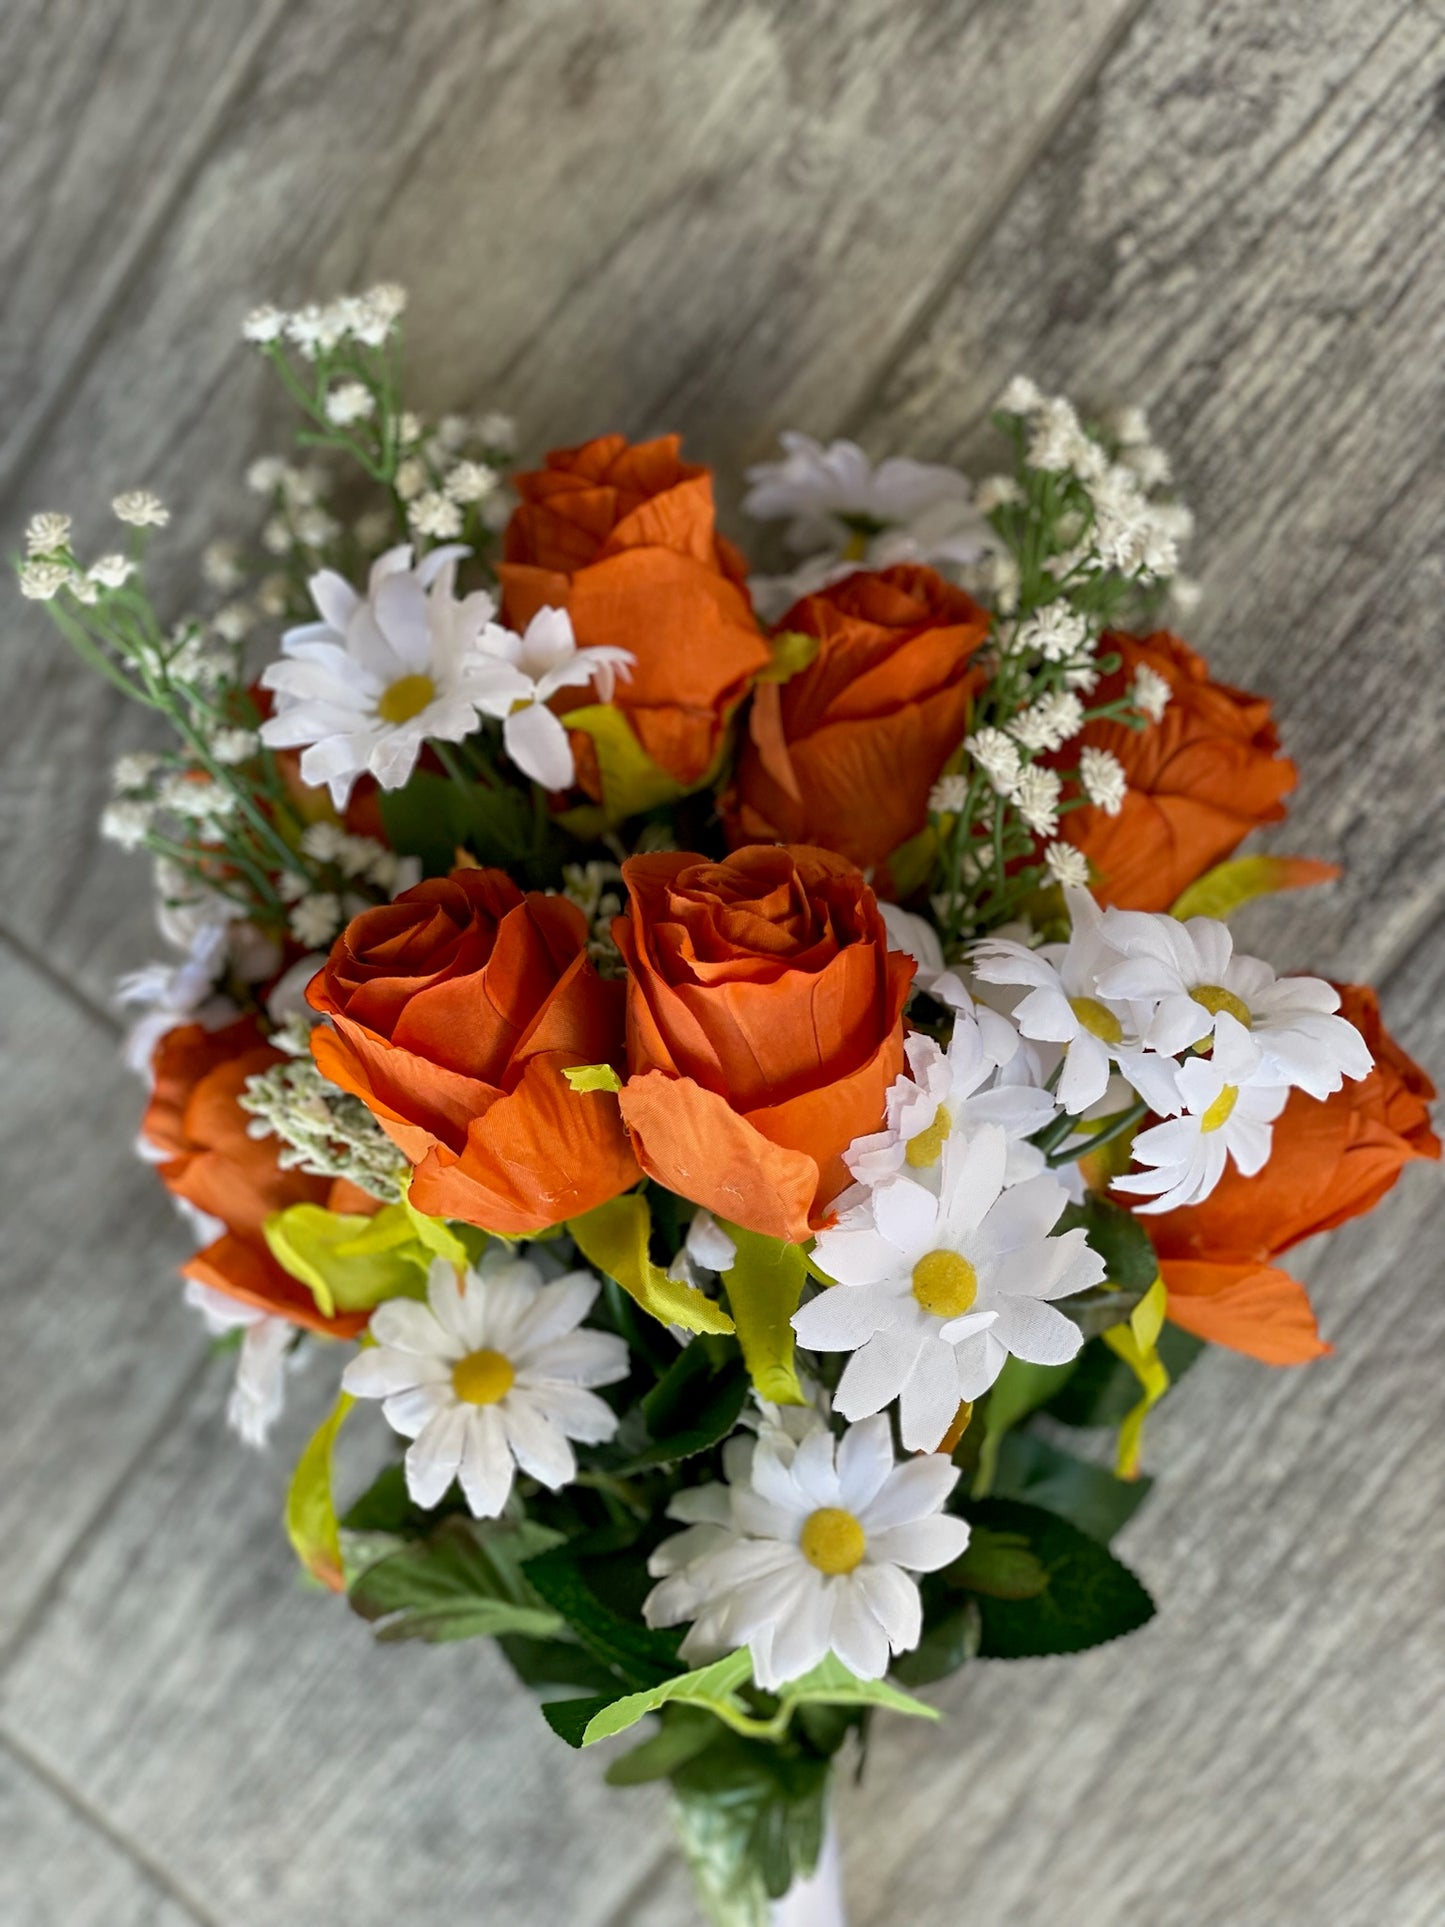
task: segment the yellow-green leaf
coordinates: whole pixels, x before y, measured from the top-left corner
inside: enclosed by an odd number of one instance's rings
[[[466,1245],[445,1220],[428,1216],[419,1211],[409,1200],[409,1177],[403,1187],[401,1203],[414,1236],[430,1255],[444,1259],[461,1270],[469,1264],[471,1255]]]
[[[820,639],[804,632],[780,630],[768,638],[772,659],[769,665],[757,673],[756,682],[785,683],[811,663],[820,649]]]
[[[433,1248],[414,1226],[416,1215],[406,1203],[387,1206],[372,1217],[332,1212],[318,1205],[302,1203],[267,1217],[263,1227],[267,1244],[280,1265],[311,1290],[324,1317],[368,1310],[392,1296],[423,1296]]]
[[[562,720],[567,728],[591,736],[596,752],[603,793],[603,806],[608,823],[613,823],[673,801],[684,793],[684,786],[650,759],[643,749],[622,711],[611,704],[592,704],[569,712]]]
[[[332,1455],[336,1437],[354,1401],[350,1395],[341,1392],[329,1416],[311,1437],[295,1468],[286,1499],[285,1522],[288,1537],[304,1569],[332,1591],[344,1591],[345,1582],[338,1525],[332,1490]]]
[[[735,1325],[724,1310],[693,1285],[671,1279],[649,1257],[651,1214],[646,1198],[635,1192],[620,1196],[569,1222],[567,1228],[587,1261],[616,1281],[642,1308],[665,1324],[674,1324],[696,1333],[731,1334]]]
[[[1259,896],[1335,880],[1341,873],[1338,865],[1307,858],[1256,855],[1223,861],[1187,887],[1170,909],[1173,917],[1183,920],[1197,915],[1223,920],[1242,905]]]
[[[901,902],[913,896],[930,879],[937,855],[937,835],[930,824],[894,849],[886,861],[895,896]]]
[[[1129,1367],[1141,1384],[1142,1397],[1121,1422],[1117,1449],[1116,1472],[1121,1479],[1136,1480],[1140,1471],[1144,1418],[1166,1393],[1171,1379],[1156,1349],[1167,1309],[1167,1291],[1161,1276],[1135,1307],[1127,1322],[1103,1332],[1104,1343]]]
[[[562,1073],[572,1091],[580,1093],[604,1092],[615,1093],[622,1089],[622,1080],[611,1064],[601,1064],[580,1065],[564,1068]]]
[[[722,1227],[736,1245],[736,1261],[723,1277],[744,1361],[759,1396],[779,1404],[807,1404],[794,1364],[795,1338],[790,1320],[797,1308],[809,1267],[801,1247],[726,1223]]]

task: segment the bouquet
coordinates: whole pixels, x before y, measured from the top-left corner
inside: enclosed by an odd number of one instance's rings
[[[244,325],[299,412],[302,455],[255,460],[247,479],[266,507],[257,552],[219,540],[205,551],[206,612],[167,625],[143,588],[144,547],[168,511],[144,490],[114,499],[128,546],[82,563],[63,513],[34,516],[19,579],[96,671],[165,720],[172,746],[120,759],[104,834],[152,856],[165,960],[126,978],[130,1061],[150,1082],[140,1145],[196,1234],[184,1291],[236,1360],[231,1423],[264,1446],[299,1354],[318,1354],[336,1401],[294,1468],[284,1522],[303,1568],[390,1640],[492,1637],[566,1745],[611,1742],[611,1782],[666,1781],[703,1904],[715,1922],[841,1917],[827,1798],[840,1758],[861,1769],[876,1716],[937,1717],[920,1693],[964,1664],[1081,1649],[1128,1634],[1154,1605],[1108,1543],[1142,1500],[1145,1419],[1208,1343],[1284,1368],[1328,1351],[1285,1251],[1377,1203],[1410,1159],[1439,1156],[1425,1076],[1391,1040],[1369,989],[1287,974],[1235,949],[1227,917],[1250,897],[1326,881],[1327,864],[1234,851],[1294,787],[1265,699],[1221,684],[1163,618],[1191,600],[1175,566],[1190,523],[1137,408],[1091,419],[1019,378],[998,402],[999,472],[985,478],[789,433],[743,502],[789,566],[764,576],[716,529],[712,477],[671,438],[600,437],[509,476],[515,431],[502,414],[424,419],[403,405],[400,289],[384,285],[323,307],[257,310]],[[379,1477],[337,1499],[332,1458],[343,1424],[388,1445]]]

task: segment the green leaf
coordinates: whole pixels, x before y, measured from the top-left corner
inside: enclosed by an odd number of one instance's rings
[[[1170,915],[1183,920],[1197,915],[1224,920],[1236,909],[1256,897],[1334,880],[1341,874],[1338,866],[1313,859],[1257,855],[1223,861],[1187,887],[1171,908]]]
[[[1030,1413],[1057,1395],[1075,1369],[1075,1361],[1056,1366],[1032,1364],[1011,1355],[1006,1361],[989,1394],[983,1417],[983,1434],[973,1492],[980,1498],[992,1489],[1000,1446],[1004,1435]]]
[[[377,1533],[410,1536],[415,1532],[418,1521],[425,1517],[429,1526],[433,1522],[428,1515],[421,1514],[411,1500],[406,1488],[404,1466],[400,1460],[384,1468],[367,1491],[359,1497],[341,1519],[342,1529],[358,1533]]]
[[[685,793],[685,787],[648,757],[621,710],[610,704],[593,704],[568,712],[562,719],[566,728],[590,735],[596,752],[607,822],[613,824],[661,805],[669,804]]]
[[[614,1699],[591,1717],[584,1730],[582,1744],[590,1745],[617,1735],[664,1706],[673,1702],[703,1706],[709,1710],[734,1704],[735,1689],[751,1680],[752,1668],[750,1654],[744,1648],[700,1669],[679,1673],[646,1690]]]
[[[1023,1533],[998,1531],[975,1523],[965,1552],[948,1569],[949,1583],[979,1596],[996,1599],[1017,1600],[1037,1598],[1049,1584],[1048,1574]]]
[[[728,1334],[734,1331],[732,1317],[693,1285],[670,1279],[649,1257],[651,1214],[647,1198],[637,1192],[621,1195],[568,1222],[567,1228],[586,1260],[610,1277],[644,1309],[664,1324],[676,1324],[692,1332]]]
[[[622,1080],[612,1065],[604,1063],[564,1067],[562,1074],[572,1091],[582,1094],[597,1092],[616,1093],[622,1089]]]
[[[587,1582],[583,1563],[568,1550],[551,1551],[528,1562],[525,1575],[537,1592],[571,1627],[580,1643],[603,1664],[619,1673],[626,1682],[637,1688],[655,1687],[682,1670],[677,1658],[680,1633],[655,1631],[604,1604]]]
[[[1141,1505],[1153,1482],[1147,1477],[1123,1481],[1106,1467],[1083,1460],[1026,1431],[1014,1431],[1003,1441],[994,1489],[995,1497],[1020,1500],[1058,1514],[1105,1545]]]
[[[897,1657],[892,1664],[891,1675],[907,1687],[926,1686],[945,1678],[978,1653],[981,1625],[978,1603],[973,1598],[948,1599],[943,1587],[935,1587],[924,1581],[925,1628],[918,1647]]]
[[[815,1669],[782,1687],[779,1692],[783,1708],[788,1710],[808,1704],[879,1707],[902,1714],[937,1721],[940,1716],[936,1709],[902,1691],[885,1680],[864,1680],[857,1678],[836,1656],[830,1655]]]
[[[505,1526],[455,1517],[445,1520],[429,1540],[412,1544],[368,1567],[353,1584],[349,1598],[356,1613],[375,1624],[377,1639],[388,1642],[411,1639],[440,1643],[474,1637],[516,1633],[542,1639],[562,1631],[562,1619],[539,1603],[522,1573],[522,1562],[557,1544],[561,1536],[529,1521]]]
[[[263,1230],[270,1251],[284,1270],[310,1288],[323,1317],[370,1310],[383,1301],[398,1296],[424,1297],[432,1253],[416,1234],[408,1205],[386,1205],[373,1216],[338,1213],[312,1203],[299,1203],[265,1218]]]
[[[1079,1428],[1116,1427],[1123,1422],[1139,1398],[1137,1376],[1097,1338],[1087,1342],[1075,1363],[1073,1375],[1043,1408],[1050,1417]],[[1204,1342],[1166,1323],[1158,1339],[1158,1351],[1172,1382],[1177,1382],[1204,1349]]]
[[[675,1770],[716,1741],[721,1730],[716,1720],[704,1710],[681,1707],[655,1733],[608,1766],[604,1777],[608,1785],[620,1787],[642,1784],[671,1776]]]
[[[333,1591],[342,1591],[345,1581],[339,1530],[332,1490],[332,1456],[335,1439],[355,1400],[344,1392],[339,1394],[333,1409],[306,1445],[293,1473],[285,1504],[285,1525],[290,1542],[305,1570]]]
[[[1119,1293],[1134,1294],[1135,1301],[1149,1290],[1158,1274],[1158,1258],[1141,1220],[1134,1214],[1091,1192],[1081,1204],[1070,1204],[1058,1221],[1056,1233],[1082,1225],[1092,1248],[1105,1260],[1107,1285]],[[1131,1305],[1121,1315],[1126,1318]]]
[[[679,1827],[689,1865],[714,1921],[765,1927],[770,1917],[767,1902],[784,1894],[794,1879],[813,1870],[822,1841],[829,1771],[828,1760],[726,1734],[676,1769],[672,1777]]]
[[[807,1403],[794,1367],[795,1338],[790,1320],[797,1308],[808,1272],[807,1260],[799,1246],[725,1223],[721,1226],[736,1245],[736,1260],[724,1276],[724,1284],[746,1366],[759,1396],[775,1403],[801,1405]]]
[[[497,1644],[521,1683],[531,1688],[570,1686],[609,1698],[615,1690],[615,1675],[570,1639],[536,1638],[519,1634],[498,1636]]]
[[[512,869],[531,853],[534,831],[532,792],[505,785],[460,784],[435,771],[419,770],[401,790],[380,790],[377,796],[388,843],[400,854],[419,857],[427,875],[445,875],[455,867],[457,849],[468,851],[479,863]]]
[[[1029,1597],[978,1596],[981,1626],[980,1655],[986,1658],[1018,1658],[1076,1651],[1107,1642],[1137,1628],[1154,1615],[1153,1601],[1135,1576],[1104,1547],[1055,1514],[1014,1500],[991,1499],[969,1504],[967,1512],[974,1527],[1022,1543],[1039,1569],[1043,1582]],[[943,1575],[953,1585],[961,1561]],[[965,1565],[958,1584],[968,1584]]]
[[[734,1431],[747,1395],[749,1381],[734,1352],[716,1369],[704,1341],[695,1338],[679,1355],[675,1363],[640,1404],[652,1442],[610,1469],[624,1477],[654,1466],[673,1463],[711,1449]]]

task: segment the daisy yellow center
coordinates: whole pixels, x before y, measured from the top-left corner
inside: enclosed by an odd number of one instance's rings
[[[436,696],[436,687],[431,677],[420,673],[412,673],[393,681],[383,693],[377,705],[377,712],[383,721],[393,725],[398,725],[410,720],[425,709]]]
[[[1077,996],[1069,1000],[1071,1010],[1078,1021],[1086,1031],[1107,1044],[1116,1045],[1122,1041],[1123,1031],[1120,1021],[1101,1001],[1088,996]]]
[[[912,1271],[912,1289],[914,1297],[923,1310],[943,1320],[963,1316],[972,1306],[977,1296],[978,1280],[975,1268],[967,1258],[951,1250],[936,1250],[927,1254],[916,1263]]]
[[[1239,1094],[1238,1087],[1226,1085],[1200,1117],[1200,1128],[1203,1133],[1211,1133],[1221,1128],[1233,1113]]]
[[[939,1105],[930,1125],[910,1138],[906,1143],[905,1160],[909,1166],[916,1169],[930,1168],[938,1163],[953,1122],[946,1106]]]
[[[860,1523],[852,1513],[840,1508],[826,1507],[813,1511],[804,1523],[799,1540],[800,1549],[808,1562],[825,1575],[836,1576],[852,1572],[864,1558],[867,1538]]]
[[[514,1382],[515,1372],[509,1359],[495,1350],[484,1348],[465,1355],[453,1365],[452,1382],[455,1395],[463,1402],[479,1406],[495,1404],[507,1395]]]
[[[1248,1029],[1252,1022],[1252,1015],[1248,1006],[1234,993],[1219,985],[1204,984],[1190,990],[1190,997],[1212,1015],[1227,1013]]]

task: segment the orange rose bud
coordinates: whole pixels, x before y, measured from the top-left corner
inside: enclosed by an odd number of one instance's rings
[[[1257,1176],[1243,1179],[1232,1165],[1205,1202],[1148,1221],[1168,1290],[1170,1320],[1199,1336],[1277,1364],[1301,1362],[1330,1349],[1319,1340],[1305,1289],[1271,1262],[1291,1246],[1374,1208],[1411,1160],[1440,1158],[1440,1141],[1431,1127],[1428,1105],[1435,1087],[1382,1027],[1376,994],[1365,986],[1339,985],[1342,1015],[1360,1030],[1376,1061],[1370,1073],[1321,1101],[1295,1090],[1275,1126],[1271,1159]]]
[[[988,613],[931,569],[912,564],[856,574],[797,603],[778,627],[818,638],[815,659],[783,685],[763,683],[754,694],[750,739],[741,749],[735,783],[723,806],[730,844],[771,841],[816,843],[837,851],[868,871],[881,871],[890,853],[926,826],[929,791],[965,734],[969,704],[983,677],[970,663],[989,632]]]
[[[507,528],[501,570],[504,619],[519,629],[544,605],[568,609],[579,646],[618,645],[637,658],[629,680],[620,681],[614,699],[649,758],[685,789],[701,783],[719,756],[727,720],[771,655],[744,591],[745,565],[737,551],[716,534],[710,470],[681,460],[676,435],[633,446],[617,433],[548,456],[545,468],[512,477],[521,500]],[[579,783],[601,801],[596,758],[590,740],[573,732]],[[559,711],[586,705],[587,693],[572,690],[559,699]]]
[[[631,909],[613,922],[613,934],[629,966],[627,1021],[629,1077],[619,1101],[642,1168],[663,1185],[746,1229],[800,1243],[826,1219],[828,1204],[851,1182],[841,1155],[854,1138],[880,1127],[888,1087],[904,1068],[902,1013],[915,965],[890,947],[874,894],[856,867],[835,853],[806,846],[753,846],[716,863],[696,855],[672,852],[634,856],[623,867]]]
[[[624,986],[600,979],[586,954],[587,924],[580,910],[563,897],[521,892],[500,870],[465,868],[407,889],[390,904],[361,912],[343,931],[307,993],[311,1004],[334,1020],[313,1034],[313,1055],[325,1076],[362,1099],[415,1169],[409,1196],[419,1210],[511,1236],[530,1234],[591,1209],[634,1184],[639,1176],[613,1096],[605,1092],[576,1093],[563,1076],[564,1067],[622,1060]]]
[[[1099,652],[1121,654],[1122,668],[1102,681],[1091,702],[1110,702],[1125,694],[1142,664],[1167,680],[1172,696],[1160,722],[1137,732],[1115,722],[1092,722],[1051,760],[1062,768],[1076,766],[1080,747],[1090,745],[1111,751],[1125,768],[1129,788],[1120,813],[1112,817],[1090,805],[1065,815],[1059,832],[1086,854],[1095,873],[1091,886],[1100,903],[1128,909],[1166,912],[1187,886],[1233,851],[1252,829],[1285,816],[1282,798],[1296,785],[1296,766],[1278,753],[1279,741],[1268,700],[1211,680],[1202,659],[1177,637],[1161,631],[1144,638],[1106,632]]]
[[[345,1182],[279,1168],[277,1140],[249,1137],[249,1118],[238,1101],[247,1079],[285,1061],[283,1054],[267,1043],[255,1019],[246,1017],[215,1031],[194,1023],[173,1029],[160,1038],[153,1059],[154,1089],[142,1123],[142,1136],[167,1155],[158,1173],[171,1192],[226,1225],[226,1232],[193,1256],[182,1268],[183,1275],[264,1311],[330,1336],[351,1338],[367,1324],[367,1312],[327,1319],[318,1311],[313,1295],[272,1257],[262,1229],[268,1215],[302,1202],[354,1213],[375,1213],[380,1201]]]

